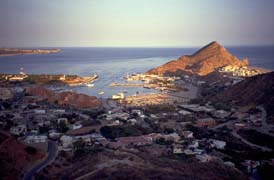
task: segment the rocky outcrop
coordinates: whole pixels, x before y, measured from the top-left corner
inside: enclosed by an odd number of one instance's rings
[[[229,65],[238,66],[246,66],[248,65],[248,61],[249,60],[245,59],[242,61],[228,52],[225,48],[215,41],[211,43],[202,48],[192,55],[185,55],[176,60],[171,61],[161,66],[151,70],[146,73],[150,74],[165,75],[169,74],[176,75],[180,75],[185,73],[187,74],[191,74],[203,76],[208,74],[212,72],[217,68]]]
[[[8,100],[13,98],[14,96],[11,90],[7,88],[4,88],[0,87],[0,100]]]
[[[101,101],[99,100],[94,96],[89,96],[84,94],[80,94],[73,92],[67,92],[55,93],[54,91],[41,87],[35,87],[33,88],[28,88],[26,89],[26,93],[30,95],[35,96],[41,97],[48,100],[49,102],[56,103],[60,105],[68,105],[72,106],[76,108],[95,108],[101,105]]]

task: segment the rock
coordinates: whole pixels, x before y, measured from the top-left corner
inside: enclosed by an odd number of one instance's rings
[[[35,87],[33,88],[28,88],[26,89],[26,93],[30,95],[35,96],[41,97],[48,100],[49,102],[56,103],[60,105],[68,105],[72,106],[76,108],[95,108],[100,106],[101,105],[101,101],[100,101],[94,96],[89,96],[84,94],[80,94],[73,92],[66,92],[56,93],[53,91],[45,88],[39,87]]]
[[[8,100],[13,98],[14,96],[11,90],[7,88],[1,88],[0,86],[0,100]]]
[[[181,57],[177,60],[174,60],[167,63],[161,66],[151,70],[146,73],[151,74],[164,75],[169,74],[174,75],[191,74],[203,76],[208,74],[212,72],[217,68],[229,65],[238,66],[246,66],[248,65],[248,61],[249,60],[245,59],[241,61],[236,57],[231,54],[222,46],[218,43],[214,41],[214,42],[211,43],[202,48],[192,55],[186,55]]]

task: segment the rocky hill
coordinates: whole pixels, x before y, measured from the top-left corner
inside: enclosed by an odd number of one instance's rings
[[[274,72],[270,72],[270,73],[263,74],[251,77],[246,79],[226,90],[220,94],[214,97],[215,100],[231,101],[232,100],[238,103],[239,104],[247,104],[254,103],[258,105],[264,105],[267,111],[269,116],[274,116],[274,105],[273,107],[274,101]]]
[[[57,93],[51,90],[43,88],[44,87],[35,87],[31,88],[28,88],[26,89],[26,93],[33,96],[37,96],[48,100],[48,102],[60,104],[58,105],[68,105],[72,106],[76,108],[95,108],[100,106],[101,105],[101,101],[94,96],[89,96],[84,94],[80,94],[73,92],[65,92]]]
[[[191,55],[185,55],[176,60],[171,61],[163,65],[153,69],[147,72],[149,74],[167,75],[169,74],[176,75],[180,75],[185,73],[187,74],[191,74],[203,76],[208,74],[212,72],[217,68],[229,65],[240,66],[247,66],[248,64],[248,60],[246,59],[242,61],[237,58],[230,53],[222,46],[218,43],[214,41],[199,50],[193,54]]]

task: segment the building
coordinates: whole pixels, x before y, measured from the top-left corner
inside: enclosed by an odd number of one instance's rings
[[[26,125],[19,125],[15,127],[11,127],[10,129],[10,133],[14,135],[19,135],[17,136],[21,135],[25,135],[27,131],[27,129]]]
[[[173,148],[173,154],[183,154],[184,153],[183,150],[183,146],[181,145],[174,145]]]
[[[46,143],[47,141],[47,136],[43,135],[31,135],[27,136],[24,140],[25,143],[33,144],[36,143]]]
[[[161,137],[165,139],[167,141],[172,141],[177,142],[182,138],[176,133],[173,133],[169,134],[161,135]]]
[[[34,109],[34,113],[39,114],[45,114],[46,112],[46,110],[42,109]]]
[[[213,159],[212,156],[205,154],[198,154],[195,156],[196,158],[197,159],[201,162],[208,162],[212,160]]]
[[[112,95],[112,99],[115,100],[121,100],[125,98],[124,95],[124,93],[117,93],[119,94]]]
[[[66,118],[58,118],[57,121],[58,124],[62,122],[66,124],[68,123],[68,119]]]
[[[197,122],[196,122],[198,127],[211,127],[216,125],[216,121],[214,119],[210,118],[205,118],[197,120]]]
[[[226,145],[226,142],[224,141],[212,139],[209,139],[210,145],[210,147],[220,149],[224,149]]]
[[[182,131],[181,134],[184,138],[193,138],[193,132],[191,131]]]
[[[67,112],[65,110],[65,109],[53,109],[51,110],[53,113],[60,114]]]
[[[184,110],[181,110],[180,109],[179,114],[186,115],[190,115],[194,113]]]
[[[82,128],[82,126],[81,122],[77,122],[73,124],[72,127],[73,130]]]

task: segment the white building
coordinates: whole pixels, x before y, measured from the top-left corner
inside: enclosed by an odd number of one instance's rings
[[[210,146],[213,148],[222,149],[224,149],[226,145],[226,142],[224,141],[212,139],[210,139],[209,142],[210,142]]]
[[[19,126],[11,127],[10,129],[10,133],[14,135],[25,135],[26,131],[27,133],[27,129],[26,125],[17,125]]]
[[[46,110],[42,109],[34,109],[34,113],[39,114],[45,114],[46,112]]]
[[[36,143],[46,143],[47,141],[47,136],[43,135],[29,135],[31,136],[27,136],[24,140],[25,143],[33,144]]]
[[[193,138],[193,132],[191,131],[183,131],[182,134],[183,137],[186,138]]]
[[[58,124],[62,122],[66,124],[68,123],[68,119],[66,118],[58,118],[57,120]]]

